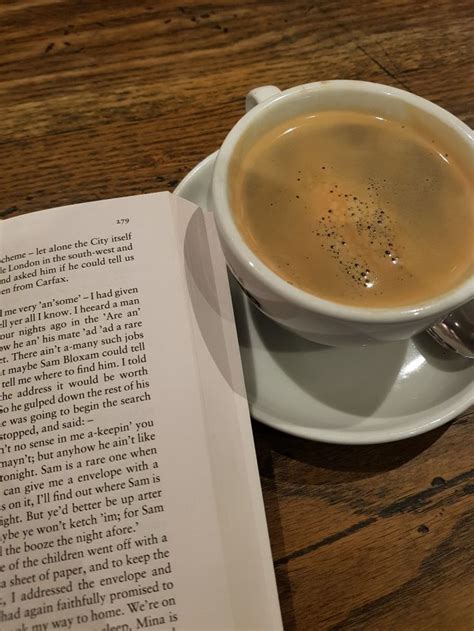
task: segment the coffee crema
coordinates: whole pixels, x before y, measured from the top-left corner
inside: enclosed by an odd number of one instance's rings
[[[260,137],[243,156],[237,151],[231,165],[230,200],[235,222],[247,245],[268,267],[289,283],[321,298],[352,306],[384,308],[419,304],[451,290],[472,274],[473,262],[474,186],[471,176],[462,170],[437,142],[409,125],[363,113],[348,111],[328,111],[291,119]]]

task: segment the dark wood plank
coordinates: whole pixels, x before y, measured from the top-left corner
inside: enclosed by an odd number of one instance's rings
[[[471,597],[474,586],[474,556],[472,542],[474,523],[474,459],[471,445],[459,454],[458,445],[464,440],[469,442],[472,429],[472,413],[466,413],[454,424],[397,444],[361,447],[313,444],[255,425],[256,441],[274,556],[284,612],[290,628],[339,629],[471,629],[474,622],[474,608]]]
[[[474,8],[469,0],[414,3],[410,0],[327,0],[190,2],[127,0],[67,2],[59,0],[18,0],[0,4],[0,169],[2,186],[1,217],[69,203],[173,188],[194,164],[216,149],[242,113],[245,93],[256,85],[273,83],[283,88],[300,83],[329,78],[365,79],[408,89],[443,106],[472,126],[474,122],[473,46]],[[316,444],[286,436],[255,423],[254,429],[276,571],[286,629],[309,630],[472,631],[474,625],[474,453],[473,442],[474,414],[471,410],[449,426],[401,443],[368,447],[347,447]]]

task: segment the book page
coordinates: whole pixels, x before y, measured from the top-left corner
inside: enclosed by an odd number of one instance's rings
[[[239,628],[277,631],[282,628],[282,624],[255,452],[240,358],[239,349],[225,261],[220,245],[212,213],[198,210],[186,200],[175,198],[177,203],[176,222],[183,260],[195,350],[205,414],[205,425],[211,470],[223,544],[223,551],[232,607]]]
[[[216,493],[207,422],[187,287],[170,195],[158,194],[67,207],[10,220],[0,225],[0,629],[48,630],[57,628],[130,631],[143,628],[178,629],[248,629],[241,620],[224,547],[229,544]],[[275,604],[268,566],[258,572],[266,586],[260,593]]]

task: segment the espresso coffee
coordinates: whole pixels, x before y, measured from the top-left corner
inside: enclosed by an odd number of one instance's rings
[[[267,266],[289,283],[322,298],[352,306],[384,308],[418,304],[449,291],[473,273],[474,186],[471,174],[464,171],[437,141],[409,125],[367,114],[349,111],[328,111],[289,120],[260,137],[251,148],[232,162],[230,199],[236,225],[248,246]]]

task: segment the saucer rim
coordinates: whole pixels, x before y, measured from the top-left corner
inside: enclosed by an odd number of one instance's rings
[[[474,404],[474,387],[466,387],[458,394],[444,402],[430,408],[430,414],[424,414],[420,412],[398,416],[388,417],[395,423],[415,416],[412,422],[418,424],[414,426],[396,430],[387,429],[381,430],[361,430],[357,431],[341,429],[311,428],[300,425],[295,425],[263,409],[247,396],[248,404],[252,418],[272,428],[296,437],[332,444],[351,445],[358,445],[381,444],[403,440],[428,432],[449,422],[462,413],[468,410],[470,406]],[[219,151],[215,151],[196,164],[179,183],[174,190],[174,194],[181,196],[183,191],[194,178],[198,176],[201,170],[215,162]],[[421,417],[418,422],[415,417]]]
[[[446,424],[470,408],[474,401],[474,397],[465,389],[455,400],[456,404],[435,416],[428,421],[422,422],[414,427],[403,430],[361,430],[357,432],[351,430],[339,429],[335,430],[320,428],[310,428],[294,425],[277,417],[270,413],[260,409],[249,401],[249,407],[252,417],[268,426],[293,436],[329,444],[356,445],[385,444],[411,438],[428,432]],[[410,415],[389,417],[390,421],[405,420],[411,416],[422,416],[422,412]],[[443,409],[443,403],[436,407]],[[434,407],[429,409],[433,411]]]

